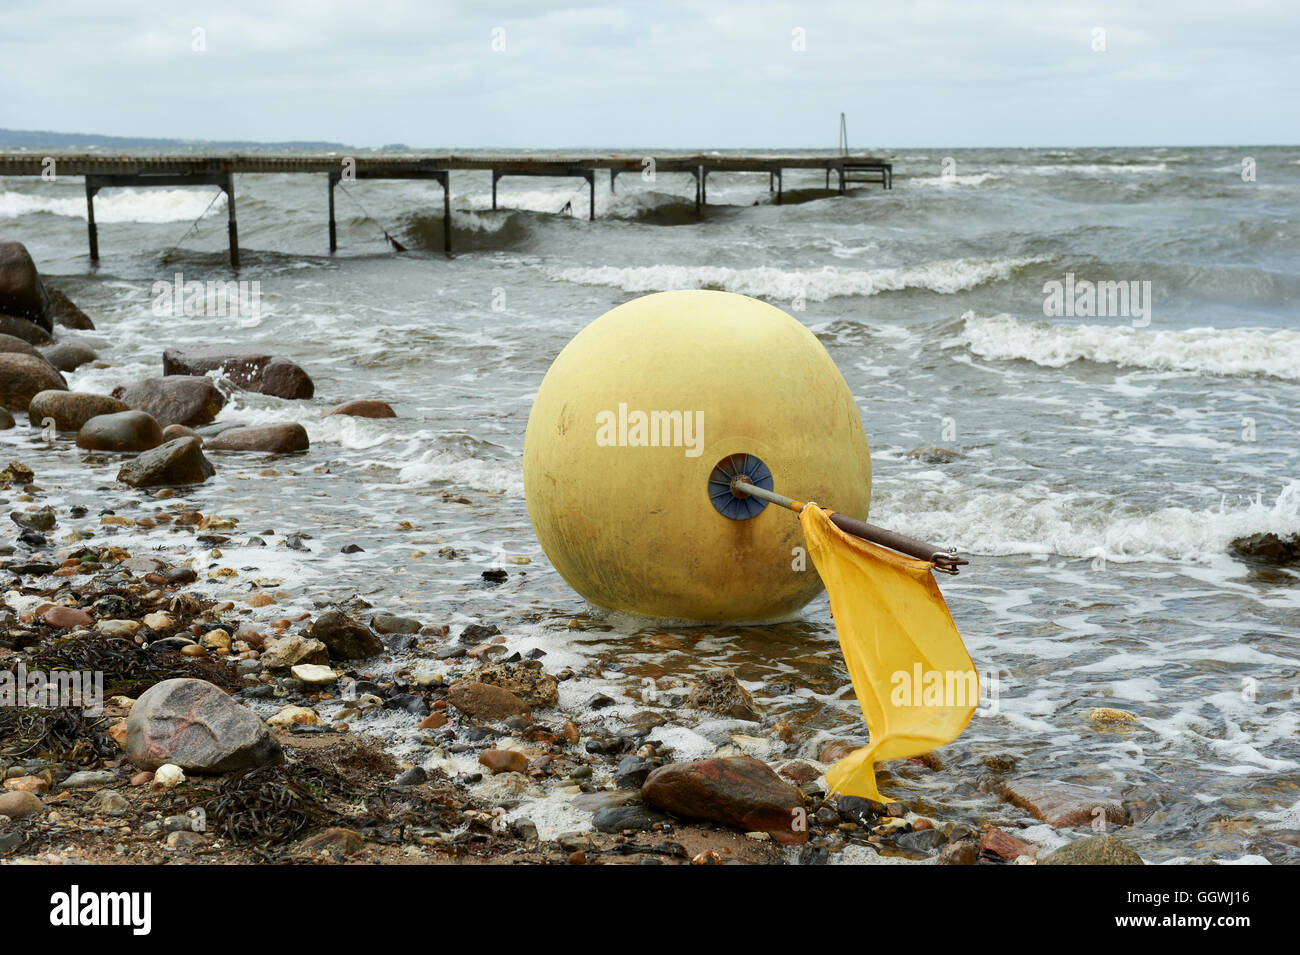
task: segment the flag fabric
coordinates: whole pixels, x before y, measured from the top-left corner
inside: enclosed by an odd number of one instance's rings
[[[934,579],[930,562],[907,557],[842,531],[830,521],[830,512],[808,503],[799,514],[809,553],[828,593],[836,632],[869,733],[869,743],[834,764],[826,775],[831,791],[890,803],[877,790],[874,763],[921,755],[956,739],[968,725],[979,700],[979,677]]]

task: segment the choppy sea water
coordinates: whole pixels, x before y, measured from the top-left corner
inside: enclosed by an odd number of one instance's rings
[[[241,531],[308,532],[310,549],[221,547],[240,579],[282,579],[300,608],[356,591],[378,607],[452,625],[496,622],[516,649],[546,648],[549,669],[601,662],[602,679],[562,684],[563,703],[579,707],[598,688],[620,700],[588,720],[612,719],[643,707],[643,689],[717,665],[733,666],[765,711],[797,728],[786,756],[814,756],[823,740],[865,738],[822,597],[789,625],[670,630],[683,649],[666,651],[661,628],[593,614],[550,567],[532,535],[521,491],[520,454],[531,398],[555,354],[583,325],[646,291],[709,286],[756,296],[791,311],[828,347],[857,398],[874,453],[873,521],[971,554],[968,570],[939,582],[976,663],[997,692],[933,773],[904,763],[880,774],[884,791],[940,818],[1018,824],[1026,817],[990,791],[986,758],[1013,758],[1012,775],[1087,782],[1145,804],[1147,817],[1123,834],[1148,860],[1295,861],[1277,833],[1300,828],[1300,574],[1246,564],[1229,551],[1233,538],[1258,532],[1300,533],[1300,327],[1300,150],[1265,148],[919,151],[895,154],[895,188],[826,196],[821,173],[787,173],[787,205],[771,204],[766,175],[710,175],[708,211],[697,220],[689,177],[621,175],[616,195],[599,183],[596,222],[559,214],[566,202],[585,212],[585,182],[505,178],[493,212],[487,174],[452,173],[456,258],[441,257],[441,194],[435,184],[365,181],[338,195],[340,254],[327,256],[325,177],[241,176],[236,183],[244,279],[261,283],[257,318],[156,316],[151,289],[155,281],[227,279],[224,201],[205,189],[104,191],[96,202],[102,264],[88,266],[81,180],[0,179],[0,235],[24,241],[45,273],[95,319],[103,366],[68,375],[72,389],[100,391],[159,371],[166,344],[228,342],[284,353],[310,370],[319,396],[304,404],[236,391],[219,424],[302,421],[313,440],[310,455],[294,459],[218,458],[218,478],[184,496],[197,509],[239,517]],[[118,464],[16,429],[0,440],[32,465],[55,502],[105,502]],[[1046,317],[1044,283],[1076,280],[1150,283],[1149,314]],[[362,397],[389,400],[400,417],[386,422],[324,416],[339,401]],[[684,727],[664,733],[679,757],[712,753],[718,740]],[[1098,705],[1137,713],[1136,726],[1098,731],[1086,717]],[[965,455],[937,466],[904,454],[931,444]],[[1020,834],[1050,845],[1061,839],[1040,824]],[[147,542],[175,550],[179,539],[160,528]],[[785,743],[744,743],[774,761]],[[498,587],[480,578],[495,566],[510,574]],[[393,254],[380,223],[410,249]],[[384,728],[418,757],[396,721]],[[550,810],[558,827],[575,822],[558,804]]]

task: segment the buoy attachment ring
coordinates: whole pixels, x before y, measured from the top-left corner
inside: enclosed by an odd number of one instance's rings
[[[752,454],[738,453],[727,456],[717,463],[708,478],[708,492],[714,508],[725,517],[734,520],[747,520],[757,515],[767,506],[767,502],[754,497],[733,491],[732,484],[737,478],[768,491],[775,490],[772,472],[762,460]]]

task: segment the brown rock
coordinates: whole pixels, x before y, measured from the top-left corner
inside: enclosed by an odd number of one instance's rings
[[[1046,780],[1021,779],[1003,784],[1001,795],[1014,805],[1057,828],[1070,828],[1092,824],[1096,819],[1104,817],[1106,825],[1124,826],[1130,823],[1130,817],[1117,798],[1084,785]]]
[[[280,669],[302,664],[310,664],[327,665],[329,661],[329,651],[321,641],[305,637],[299,634],[292,634],[268,643],[267,648],[260,658],[264,667],[270,669]]]
[[[717,669],[707,671],[700,676],[700,685],[693,689],[686,701],[686,706],[742,720],[759,721],[761,717],[751,695],[742,687],[731,669]]]
[[[230,428],[206,440],[205,446],[208,450],[274,453],[292,453],[308,451],[310,441],[306,430],[299,423],[279,425]]]
[[[161,428],[152,416],[143,411],[126,410],[113,413],[98,415],[87,420],[78,433],[76,440],[77,446],[86,450],[124,452],[139,452],[158,447],[163,441]]]
[[[183,346],[166,349],[163,355],[164,376],[180,375],[201,376],[215,370],[235,384],[244,389],[288,399],[306,399],[314,396],[314,385],[306,372],[294,362],[265,353],[223,346]]]
[[[1036,853],[1038,847],[1016,838],[996,827],[986,826],[979,840],[979,849],[983,852],[987,852],[1009,861],[1024,855],[1032,855]]]
[[[19,819],[40,811],[44,808],[41,799],[30,792],[16,791],[0,792],[0,816],[6,816],[12,819]]]
[[[22,338],[8,334],[0,333],[0,353],[15,354],[22,354],[40,358],[44,357],[33,345]]]
[[[833,763],[850,755],[857,747],[847,742],[839,740],[831,740],[824,744],[818,752],[818,761],[825,763]]]
[[[802,844],[808,840],[808,829],[801,793],[778,777],[766,764],[750,757],[732,757],[667,764],[652,771],[642,786],[642,798],[649,804],[685,817],[705,819],[737,827],[745,831],[768,832],[774,840],[786,844]]]
[[[41,426],[45,418],[52,418],[56,429],[60,431],[79,431],[92,418],[128,411],[126,404],[108,395],[73,392],[62,390],[46,390],[32,397],[28,411],[33,426]]]
[[[380,638],[365,625],[338,611],[328,611],[319,616],[306,631],[306,636],[324,644],[333,658],[341,660],[363,659],[383,653],[386,649]]]
[[[527,768],[527,759],[523,754],[512,750],[488,749],[480,755],[479,762],[493,774],[508,772],[524,772]]]
[[[92,320],[61,291],[47,284],[46,288],[49,296],[54,319],[57,323],[69,328],[81,330],[93,330],[95,326]]]
[[[45,623],[59,629],[69,630],[81,627],[87,628],[93,625],[93,618],[85,611],[75,608],[63,606],[53,606],[44,611],[40,616]]]
[[[543,670],[539,661],[526,661],[514,663],[495,663],[485,665],[472,674],[472,679],[478,682],[503,687],[531,706],[550,707],[558,705],[558,684],[556,678]]]
[[[24,245],[18,242],[0,242],[0,313],[28,320],[48,333],[53,330],[51,301],[33,260]]]
[[[354,855],[364,847],[364,838],[355,830],[338,827],[332,827],[310,837],[301,844],[301,848],[310,852],[325,852],[331,855],[344,856]]]
[[[425,730],[440,728],[448,723],[448,717],[443,712],[434,712],[422,720],[418,725],[418,729]]]
[[[935,865],[974,865],[978,862],[979,849],[975,842],[968,840],[963,840],[958,842],[951,843],[943,847],[935,861]]]
[[[806,762],[797,760],[785,764],[778,771],[779,775],[799,785],[812,781],[820,777],[821,773],[815,768]]]
[[[396,414],[388,403],[380,400],[355,400],[339,405],[327,413],[333,415],[345,415],[376,419],[383,418],[395,418]]]
[[[149,412],[163,428],[173,424],[192,426],[211,423],[226,401],[212,381],[205,377],[174,376],[147,379],[114,390],[112,394],[127,404],[129,408]]]
[[[508,690],[502,687],[470,681],[461,681],[451,687],[448,694],[448,700],[461,711],[474,718],[495,722],[504,720],[515,715],[532,716],[529,706]]]
[[[163,428],[162,435],[164,441],[169,441],[181,437],[194,437],[202,446],[203,438],[199,433],[183,425],[177,424],[171,424]]]
[[[47,390],[67,391],[67,386],[63,376],[42,357],[10,352],[0,353],[0,407],[10,411],[26,412],[32,399],[38,394]]]

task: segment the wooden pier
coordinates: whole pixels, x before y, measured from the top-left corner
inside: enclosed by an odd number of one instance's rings
[[[92,263],[100,257],[93,201],[100,189],[213,185],[220,187],[227,196],[229,249],[232,268],[240,268],[234,178],[238,174],[323,174],[328,180],[329,252],[337,251],[334,192],[338,183],[364,179],[421,179],[439,183],[442,192],[444,251],[451,255],[450,173],[458,171],[490,172],[492,185],[492,208],[497,209],[497,181],[506,176],[583,178],[590,194],[589,218],[595,220],[596,174],[608,169],[611,192],[620,173],[640,173],[652,167],[655,176],[666,174],[691,175],[695,181],[695,206],[698,214],[707,203],[707,178],[710,173],[766,173],[777,205],[783,197],[783,171],[789,169],[824,170],[827,190],[835,174],[840,195],[849,184],[868,183],[892,189],[892,162],[864,155],[701,154],[654,157],[612,155],[559,158],[490,154],[440,155],[408,153],[355,155],[255,153],[217,157],[194,154],[142,155],[63,154],[56,152],[0,153],[0,176],[82,176],[85,182],[89,247]]]

